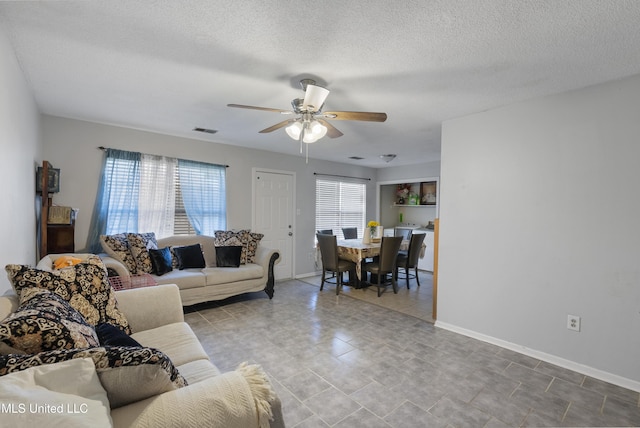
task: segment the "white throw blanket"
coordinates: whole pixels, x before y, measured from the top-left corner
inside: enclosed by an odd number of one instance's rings
[[[270,402],[274,399],[275,395],[265,375],[260,366],[243,363],[234,371],[222,374],[191,385],[187,388],[182,388],[164,393],[145,401],[150,401],[132,423],[137,427],[154,428],[158,426],[191,427],[247,428],[251,427],[269,428],[269,421],[272,417]]]

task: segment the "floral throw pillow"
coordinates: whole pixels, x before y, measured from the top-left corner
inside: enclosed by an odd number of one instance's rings
[[[105,252],[110,256],[123,263],[128,270],[130,274],[137,274],[137,266],[136,261],[133,256],[130,249],[127,234],[123,233],[110,235],[101,235],[100,240],[102,246]]]
[[[241,264],[251,263],[255,263],[255,257],[257,248],[260,241],[265,235],[258,233],[254,233],[249,230],[240,230],[238,231],[215,231],[215,246],[231,246],[242,245],[243,247],[241,258]]]
[[[244,237],[240,239],[246,243],[247,253],[247,263],[256,263],[256,250],[258,249],[258,245],[264,236],[262,233],[258,233],[252,232],[248,230],[243,230],[239,233]]]
[[[174,249],[176,247],[170,247],[170,251],[172,262],[171,266],[172,268],[173,269],[179,269],[179,262],[178,257]]]
[[[60,362],[78,358],[92,358],[101,383],[107,393],[112,409],[187,385],[187,381],[183,377],[166,354],[153,348],[122,346],[106,346],[87,349],[60,350],[44,352],[33,355],[0,355],[0,377],[7,374],[24,370],[30,367]]]
[[[54,271],[45,271],[23,265],[10,264],[5,267],[9,278],[19,297],[24,289],[32,287],[38,287],[52,291],[59,295],[81,314],[90,325],[95,326],[100,323],[109,323],[119,328],[129,334],[131,333],[127,320],[123,313],[118,309],[114,290],[109,284],[106,269],[100,258],[95,255],[91,255],[83,262],[68,268]]]
[[[20,307],[0,323],[0,341],[7,347],[13,348],[7,352],[1,349],[0,353],[13,353],[17,350],[29,354],[34,354],[46,351],[63,349],[86,348],[99,346],[99,340],[93,327],[89,325],[79,312],[72,307],[68,302],[54,292],[35,287],[24,288],[20,296]]]
[[[242,230],[243,231],[215,231],[214,235],[215,239],[214,243],[216,247],[225,246],[243,246],[240,260],[240,264],[247,264],[247,250],[246,231]]]
[[[158,249],[157,241],[154,232],[148,233],[127,233],[127,239],[132,257],[135,261],[137,273],[153,273],[153,265],[149,253],[149,249]]]

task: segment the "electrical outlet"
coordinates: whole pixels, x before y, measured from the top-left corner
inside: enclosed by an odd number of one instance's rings
[[[567,328],[578,332],[580,331],[581,321],[580,317],[578,316],[572,315],[568,315],[567,320]]]

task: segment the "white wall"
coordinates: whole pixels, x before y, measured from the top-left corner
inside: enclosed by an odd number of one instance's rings
[[[54,197],[54,204],[71,206],[80,210],[76,225],[76,252],[86,247],[88,231],[96,195],[103,154],[97,147],[101,146],[120,149],[228,165],[227,174],[228,206],[228,229],[250,228],[252,224],[251,200],[252,167],[296,172],[296,203],[301,215],[296,216],[295,245],[295,275],[302,275],[315,271],[314,259],[308,255],[313,250],[315,231],[315,177],[313,172],[371,178],[367,185],[368,195],[375,195],[376,169],[310,159],[306,165],[304,157],[292,156],[158,134],[113,126],[43,115],[44,156],[57,168],[61,169],[61,192]],[[375,213],[375,198],[370,198],[367,203],[367,212]]]
[[[640,166],[640,75],[627,79],[506,107],[445,122],[443,126],[441,175],[438,325],[522,349],[601,378],[636,389],[640,388]],[[566,328],[568,314],[582,316],[582,331],[578,333]]]
[[[378,181],[381,182],[409,179],[428,177],[440,177],[440,162],[429,162],[427,163],[397,167],[389,167],[378,170]]]
[[[9,263],[32,264],[36,262],[36,215],[35,174],[37,165],[41,163],[42,146],[40,136],[39,114],[32,94],[24,78],[12,48],[5,34],[0,30],[0,180],[3,200],[0,209],[0,237],[2,241],[0,248],[0,266],[4,271],[4,266]],[[11,286],[5,274],[0,274],[0,295],[10,290]]]

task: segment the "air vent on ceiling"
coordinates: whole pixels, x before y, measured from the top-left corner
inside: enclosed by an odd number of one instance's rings
[[[201,132],[205,133],[214,134],[219,131],[211,129],[196,127],[192,130],[194,131]]]
[[[362,157],[356,156],[353,156],[349,157],[349,159],[356,160],[361,160],[365,159]]]

